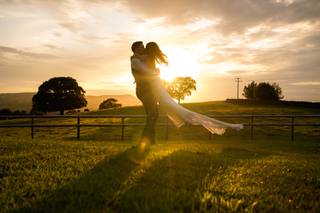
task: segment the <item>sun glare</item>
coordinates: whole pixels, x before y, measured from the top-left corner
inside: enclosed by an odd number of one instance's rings
[[[170,81],[174,79],[175,77],[180,76],[184,77],[185,76],[189,76],[194,78],[198,75],[198,71],[199,67],[198,57],[196,54],[183,49],[177,48],[168,48],[163,50],[163,52],[167,55],[169,63],[169,65],[168,66],[164,65],[159,65],[160,71],[160,78],[164,80]]]

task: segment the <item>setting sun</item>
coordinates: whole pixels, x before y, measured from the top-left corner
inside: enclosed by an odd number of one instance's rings
[[[169,64],[167,65],[169,66],[163,65],[159,65],[160,71],[160,77],[161,79],[170,81],[174,79],[175,77],[180,76],[184,77],[185,76],[189,76],[195,78],[198,74],[199,69],[199,65],[198,58],[201,56],[194,54],[196,53],[180,48],[173,47],[171,48],[164,49],[163,52],[167,55]]]

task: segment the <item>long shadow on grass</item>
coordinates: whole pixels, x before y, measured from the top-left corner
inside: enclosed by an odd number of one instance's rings
[[[49,194],[46,198],[35,203],[30,207],[18,209],[14,212],[90,212],[105,209],[108,205],[113,195],[119,188],[123,182],[134,169],[138,166],[137,162],[143,160],[148,153],[148,150],[140,153],[138,147],[133,147],[109,159],[106,159],[98,163],[96,166],[83,176],[71,183],[62,187],[62,188]],[[132,159],[136,159],[136,164]]]
[[[253,152],[245,149],[233,148],[227,148],[215,153],[197,152],[177,149],[161,156],[158,152],[153,150],[149,153],[149,157],[150,163],[143,166],[133,163],[129,156],[137,151],[136,146],[120,154],[109,160],[105,160],[96,165],[97,166],[79,179],[70,184],[63,187],[59,190],[52,193],[47,198],[36,203],[29,208],[21,208],[15,212],[99,212],[103,211],[112,212],[154,212],[191,211],[197,187],[209,171],[222,167],[225,169],[240,160],[245,159],[255,159],[265,157],[269,153]],[[141,157],[145,159],[149,158],[145,156]],[[161,157],[150,157],[157,155]]]
[[[253,160],[269,156],[271,154],[264,152],[255,152],[244,149],[234,148],[225,148],[219,153],[208,154],[204,152],[197,152],[182,150],[177,151],[160,160],[154,161],[151,167],[147,169],[141,177],[136,181],[134,185],[127,190],[123,192],[116,202],[110,208],[117,212],[189,212],[198,211],[200,202],[197,189],[201,183],[209,173],[215,173],[216,170],[226,170],[234,165],[241,160]]]

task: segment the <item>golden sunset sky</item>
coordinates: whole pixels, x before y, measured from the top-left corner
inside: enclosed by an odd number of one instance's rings
[[[39,85],[50,78],[60,76],[72,76],[90,94],[136,94],[130,69],[131,43],[141,39],[145,44],[150,41],[156,41],[169,58],[169,67],[161,67],[161,78],[172,79],[176,76],[192,76],[197,82],[197,90],[185,101],[198,101],[221,100],[236,97],[236,76],[241,78],[240,90],[252,80],[259,81],[277,82],[281,87],[286,100],[297,100],[320,101],[320,0],[164,0],[159,1],[141,0],[120,0],[116,1],[82,0],[68,0],[64,1],[54,0],[28,0],[20,1],[0,0],[0,93],[25,92],[36,92]]]

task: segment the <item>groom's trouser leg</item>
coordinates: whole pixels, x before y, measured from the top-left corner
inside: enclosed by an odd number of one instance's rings
[[[150,141],[151,143],[155,143],[155,139],[156,135],[155,132],[155,128],[158,117],[158,109],[157,102],[153,102],[149,104],[151,105],[150,106],[149,111],[147,115],[147,120],[146,124],[147,130],[146,129],[147,134],[149,134]]]
[[[155,97],[150,91],[142,92],[138,90],[137,91],[137,97],[142,101],[146,114],[146,124],[145,126],[141,137],[143,138],[147,138],[151,143],[155,143],[155,127],[157,120],[159,114],[158,109],[157,101]]]
[[[148,97],[150,98],[144,100],[144,106],[146,113],[146,124],[142,135],[150,140],[151,143],[155,143],[155,126],[157,121],[158,115],[158,109],[157,102],[153,100],[152,101],[152,97]]]

